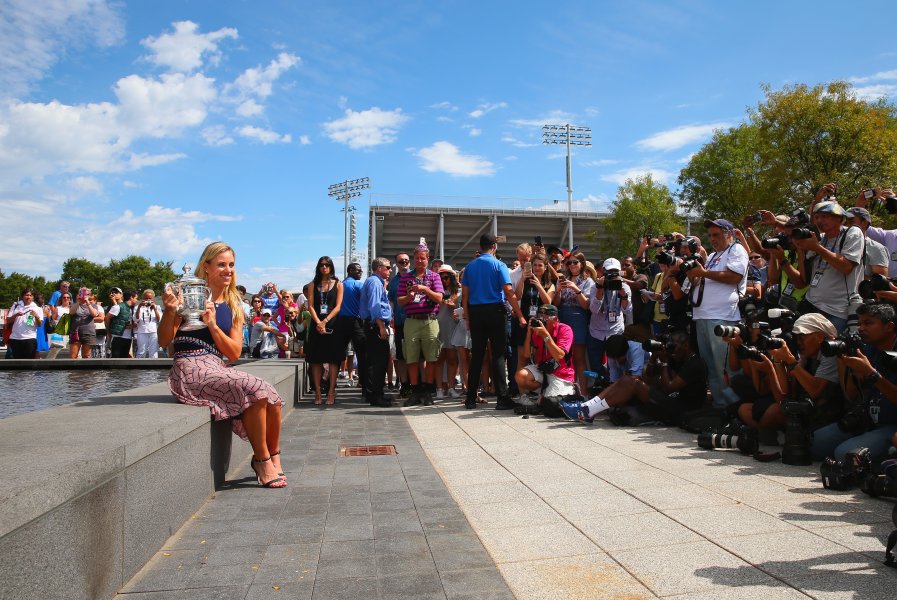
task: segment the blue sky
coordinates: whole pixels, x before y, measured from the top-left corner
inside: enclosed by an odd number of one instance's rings
[[[5,0],[0,11],[0,201],[5,219],[0,269],[58,277],[64,258],[77,255],[100,262],[134,253],[158,260],[195,261],[205,243],[221,238],[237,248],[238,278],[251,289],[270,279],[292,289],[308,281],[318,255],[342,256],[343,222],[340,205],[326,196],[330,183],[370,176],[375,200],[420,195],[566,199],[563,152],[541,144],[541,124],[566,122],[592,127],[593,146],[576,152],[572,166],[577,207],[605,208],[624,179],[648,171],[673,187],[679,170],[716,128],[737,124],[762,97],[760,86],[851,80],[865,97],[897,97],[897,47],[880,24],[893,24],[897,15],[895,2],[565,2],[343,2],[166,0],[128,3],[97,0]],[[368,195],[357,201],[361,250],[366,246]]]

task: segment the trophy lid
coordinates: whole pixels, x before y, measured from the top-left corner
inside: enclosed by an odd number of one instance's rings
[[[185,263],[182,269],[183,274],[177,278],[177,282],[186,285],[206,285],[206,281],[203,279],[192,274],[192,265]]]

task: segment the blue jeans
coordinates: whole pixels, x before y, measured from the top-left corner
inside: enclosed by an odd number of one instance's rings
[[[720,337],[715,335],[713,330],[718,325],[736,325],[736,321],[704,319],[694,320],[697,338],[699,354],[707,366],[709,387],[711,392],[714,407],[722,408],[739,401],[738,397],[726,383],[724,376],[728,352],[728,344]]]
[[[595,339],[590,333],[587,333],[586,342],[587,357],[590,369],[600,375],[607,376],[607,371],[604,366],[605,346],[606,340]]]
[[[897,425],[888,424],[879,426],[871,431],[858,435],[842,431],[836,422],[814,431],[811,449],[811,454],[814,460],[823,460],[826,456],[831,456],[838,460],[842,460],[845,454],[856,448],[867,448],[871,451],[874,464],[887,458],[893,436],[897,430]]]

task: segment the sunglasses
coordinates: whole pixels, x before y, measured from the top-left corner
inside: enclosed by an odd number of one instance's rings
[[[404,259],[402,260],[398,260],[397,263],[400,264],[409,264],[410,262],[410,260]]]
[[[763,258],[760,256],[752,256],[751,255],[750,260],[757,260]]]
[[[252,303],[262,303],[262,301],[260,300],[253,300]]]
[[[549,316],[553,316],[557,313],[554,312],[551,312],[540,310],[536,312],[538,313],[536,314]]]
[[[69,295],[64,295],[62,296],[61,297],[61,298],[66,299],[71,299],[71,296]]]
[[[570,260],[565,263],[567,266],[574,265],[579,265],[581,261],[577,260]]]

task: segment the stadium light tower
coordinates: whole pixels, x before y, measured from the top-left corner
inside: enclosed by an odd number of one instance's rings
[[[328,196],[344,203],[344,259],[343,272],[350,262],[349,235],[349,229],[350,213],[354,210],[354,206],[350,209],[349,203],[351,199],[361,196],[361,191],[370,188],[370,179],[368,177],[352,180],[348,180],[328,186]]]
[[[587,127],[579,127],[568,124],[562,125],[553,125],[545,124],[543,128],[543,144],[555,145],[566,144],[566,175],[568,202],[568,249],[573,249],[572,186],[571,159],[571,146],[578,146],[591,147],[591,129]]]

